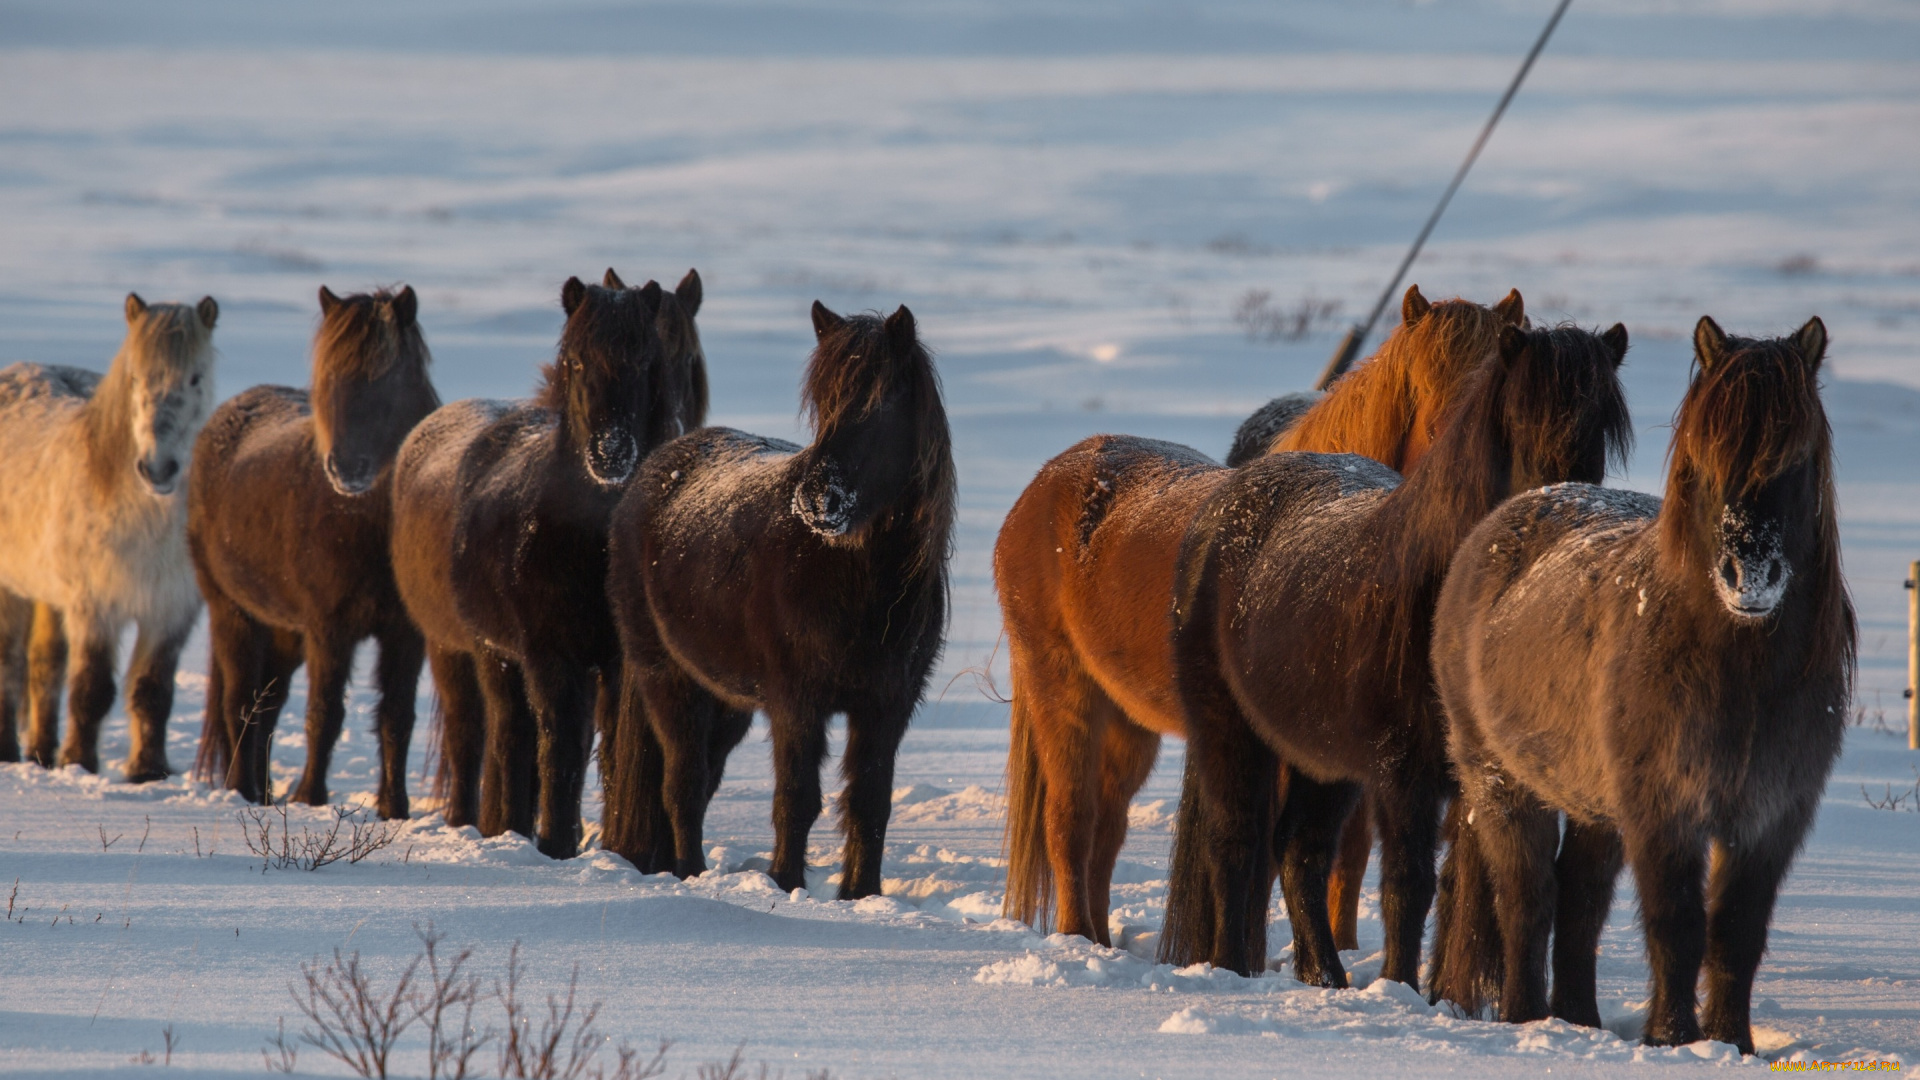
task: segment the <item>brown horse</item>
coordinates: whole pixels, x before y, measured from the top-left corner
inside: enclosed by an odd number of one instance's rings
[[[1162,735],[1185,735],[1184,720],[1176,698],[1168,618],[1179,546],[1199,507],[1231,472],[1189,448],[1147,439],[1097,435],[1047,463],[1011,509],[995,545],[995,578],[1010,644],[1014,702],[1009,762],[1008,873],[1005,914],[1036,926],[1046,922],[1057,889],[1059,930],[1109,944],[1107,915],[1112,867],[1125,837],[1128,804],[1151,770]],[[1414,285],[1405,293],[1402,322],[1373,360],[1343,378],[1274,443],[1274,450],[1318,449],[1359,453],[1402,467],[1424,452],[1457,384],[1496,351],[1500,328],[1524,323],[1523,301],[1516,290],[1493,309],[1457,299],[1430,305]]]
[[[1520,1023],[1552,1015],[1597,1027],[1594,954],[1623,858],[1632,868],[1646,937],[1652,993],[1643,1037],[1650,1044],[1686,1044],[1705,1036],[1753,1052],[1748,1005],[1778,887],[1810,827],[1843,739],[1857,632],[1841,569],[1830,433],[1816,378],[1828,339],[1817,317],[1791,337],[1763,340],[1730,337],[1706,317],[1695,330],[1697,368],[1675,421],[1665,499],[1567,484],[1512,498],[1475,529],[1452,563],[1435,616],[1433,658],[1468,824],[1447,858],[1462,893],[1436,933],[1436,953],[1455,951],[1434,993],[1476,1009],[1489,971],[1502,1019]],[[1705,963],[1705,1013],[1695,1020],[1696,986]],[[1551,930],[1554,985],[1547,996],[1547,941]],[[1465,956],[1455,935],[1473,929]]]
[[[1618,324],[1601,336],[1574,328],[1502,331],[1498,361],[1480,366],[1463,389],[1432,449],[1402,478],[1374,462],[1352,455],[1276,453],[1233,472],[1198,513],[1180,554],[1172,640],[1178,694],[1188,726],[1188,753],[1160,955],[1166,963],[1208,962],[1243,973],[1264,968],[1272,851],[1281,848],[1286,900],[1294,934],[1296,976],[1307,983],[1338,987],[1347,984],[1324,908],[1326,879],[1343,822],[1364,784],[1382,842],[1383,978],[1415,983],[1423,925],[1432,898],[1440,806],[1449,789],[1442,720],[1431,690],[1427,651],[1433,603],[1449,558],[1475,523],[1515,490],[1565,480],[1600,481],[1609,459],[1621,459],[1631,432],[1617,370],[1627,347],[1627,331]],[[1276,774],[1282,762],[1292,771],[1282,812],[1274,819]]]
[[[258,802],[272,797],[268,761],[273,730],[293,672],[304,662],[308,670],[307,763],[293,799],[313,805],[326,804],[328,766],[344,720],[346,689],[357,643],[371,636],[379,642],[377,729],[383,765],[376,810],[387,819],[407,817],[406,767],[424,645],[400,601],[389,560],[392,461],[408,432],[440,403],[428,375],[429,353],[417,320],[417,298],[412,288],[338,297],[322,285],[319,294],[322,319],[314,340],[312,390],[257,385],[222,404],[198,438],[189,488],[188,539],[198,580],[208,604],[211,646],[207,707],[197,767],[202,776]]]

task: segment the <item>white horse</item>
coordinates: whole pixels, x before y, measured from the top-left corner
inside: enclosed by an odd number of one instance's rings
[[[52,766],[69,637],[79,649],[70,687],[71,724],[57,761],[97,771],[98,727],[114,701],[118,637],[129,621],[139,627],[127,689],[132,741],[125,778],[136,783],[170,774],[164,746],[178,657],[201,606],[186,544],[184,476],[191,448],[214,403],[212,331],[219,308],[210,296],[195,305],[147,303],[132,293],[126,299],[127,336],[105,377],[84,369],[21,363],[0,370],[0,669],[0,760],[20,759],[14,719],[24,682],[31,709],[26,756],[45,766]]]

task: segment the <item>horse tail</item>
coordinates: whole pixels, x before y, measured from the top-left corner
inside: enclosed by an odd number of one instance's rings
[[[233,751],[230,732],[224,718],[224,678],[218,658],[214,657],[209,666],[203,721],[192,774],[194,780],[216,787],[226,787]]]
[[[1166,907],[1156,960],[1181,966],[1209,959],[1214,951],[1214,882],[1206,838],[1214,831],[1205,800],[1198,795],[1204,781],[1190,753],[1183,774],[1182,790],[1171,853]]]
[[[1479,1015],[1488,1005],[1499,1000],[1504,976],[1504,951],[1498,923],[1489,869],[1475,828],[1468,821],[1471,810],[1457,797],[1450,806],[1444,827],[1450,842],[1440,875],[1429,990],[1430,1002],[1450,1001],[1471,1016]]]
[[[1031,689],[1015,686],[1010,725],[1010,747],[1006,774],[1008,805],[1003,849],[1008,861],[1003,916],[1040,928],[1049,921],[1054,898],[1054,883],[1045,843],[1046,784],[1031,714]]]

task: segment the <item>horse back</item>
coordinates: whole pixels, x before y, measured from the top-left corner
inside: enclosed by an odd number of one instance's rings
[[[1135,723],[1161,734],[1185,735],[1185,724],[1173,686],[1173,659],[1168,636],[1175,567],[1183,538],[1200,507],[1229,474],[1218,463],[1187,447],[1152,439],[1104,435],[1082,441],[1048,462],[1016,501],[996,540],[993,572],[1012,648],[1033,652],[1054,651],[1086,671]]]
[[[1176,577],[1176,633],[1207,635],[1219,669],[1204,676],[1222,678],[1248,718],[1290,761],[1320,780],[1365,778],[1380,761],[1375,737],[1355,735],[1392,726],[1399,717],[1383,713],[1382,704],[1397,701],[1408,674],[1383,666],[1383,648],[1399,615],[1380,572],[1385,548],[1378,520],[1387,495],[1401,482],[1398,474],[1371,459],[1351,454],[1280,452],[1236,469],[1200,510],[1182,546]]]
[[[411,430],[397,455],[392,476],[392,528],[389,548],[397,586],[409,613],[424,635],[437,646],[471,650],[476,637],[459,614],[453,580],[453,561],[461,511],[467,498],[463,468],[470,449],[487,429],[510,410],[510,403],[477,399],[449,403],[430,414]]]
[[[1645,664],[1656,609],[1669,602],[1653,570],[1652,527],[1661,501],[1645,494],[1581,484],[1560,484],[1511,497],[1478,525],[1461,544],[1450,566],[1436,609],[1432,656],[1436,683],[1447,711],[1462,782],[1471,785],[1501,774],[1519,781],[1551,804],[1586,821],[1613,820],[1621,796],[1618,763],[1634,751],[1627,729],[1643,726],[1632,698],[1636,670]]]

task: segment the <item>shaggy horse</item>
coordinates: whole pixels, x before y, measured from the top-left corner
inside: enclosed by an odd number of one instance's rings
[[[1009,763],[1007,917],[1043,926],[1058,894],[1059,931],[1109,944],[1108,903],[1112,867],[1126,835],[1128,803],[1150,773],[1162,735],[1184,736],[1185,723],[1175,692],[1168,620],[1181,541],[1200,506],[1232,474],[1198,452],[1174,444],[1131,437],[1095,436],[1046,463],[1011,509],[995,543],[995,578],[1010,646],[1013,698]],[[1524,322],[1523,301],[1516,291],[1493,309],[1460,300],[1429,304],[1414,285],[1405,293],[1402,322],[1374,359],[1346,376],[1281,434],[1273,448],[1355,452],[1401,467],[1416,459],[1431,441],[1430,431],[1461,380],[1495,353],[1501,328]]]
[[[1435,617],[1433,656],[1473,846],[1457,874],[1487,874],[1494,911],[1456,909],[1453,927],[1494,917],[1500,1018],[1518,1023],[1547,1016],[1546,944],[1554,931],[1553,1014],[1595,1026],[1594,954],[1622,857],[1632,867],[1652,974],[1645,1042],[1662,1046],[1710,1038],[1753,1052],[1748,1005],[1779,884],[1807,833],[1841,746],[1857,630],[1841,571],[1830,433],[1816,378],[1828,339],[1817,317],[1788,339],[1729,338],[1710,318],[1701,318],[1694,339],[1697,368],[1676,417],[1665,499],[1569,484],[1513,498],[1473,531],[1450,569]],[[1694,991],[1704,959],[1707,1005],[1696,1021]],[[1560,812],[1570,819],[1567,839],[1557,835]]]
[[[688,303],[653,283],[628,289],[610,268],[603,288],[569,279],[561,293],[567,318],[555,362],[544,369],[544,384],[533,400],[519,403],[473,400],[446,405],[419,423],[400,450],[394,480],[393,566],[406,607],[426,637],[442,714],[442,757],[450,824],[476,823],[489,836],[511,829],[536,838],[542,853],[570,859],[578,851],[582,791],[591,736],[596,675],[619,663],[618,643],[604,592],[608,516],[637,465],[653,447],[698,424],[695,370],[702,366],[690,311],[700,300],[699,278],[691,272],[681,286]]]
[[[1200,510],[1180,553],[1173,636],[1177,690],[1188,724],[1187,769],[1175,841],[1161,959],[1180,965],[1204,960],[1243,973],[1264,969],[1272,850],[1283,849],[1282,876],[1295,942],[1295,971],[1302,982],[1337,987],[1347,984],[1325,911],[1326,878],[1341,826],[1364,784],[1381,835],[1385,978],[1415,983],[1423,925],[1432,896],[1440,805],[1449,788],[1442,717],[1432,696],[1427,658],[1431,612],[1449,557],[1475,524],[1513,491],[1552,481],[1602,479],[1608,459],[1623,454],[1631,430],[1616,369],[1627,348],[1626,330],[1618,324],[1602,336],[1571,328],[1502,331],[1498,359],[1474,372],[1432,449],[1402,478],[1376,462],[1353,455],[1277,453],[1233,472]],[[1291,770],[1275,836],[1275,779],[1282,760]]]
[[[896,752],[942,645],[947,606],[947,566],[956,493],[949,431],[934,366],[904,305],[889,316],[839,316],[817,302],[811,311],[818,343],[805,374],[803,397],[816,437],[805,447],[721,428],[705,429],[663,447],[648,459],[615,513],[607,589],[618,619],[632,707],[621,721],[620,774],[638,776],[646,742],[636,736],[644,713],[661,753],[659,794],[671,827],[672,869],[684,878],[705,870],[701,841],[704,811],[729,738],[737,742],[743,711],[760,708],[771,718],[775,770],[773,879],[785,890],[805,887],[807,836],[822,807],[820,772],[831,714],[848,716],[841,815],[847,838],[840,898],[877,895]],[[653,814],[643,802],[622,807],[641,824]],[[631,801],[654,797],[641,785],[622,782]]]
[[[8,638],[0,654],[0,718],[13,720],[23,680],[31,702],[26,757],[46,767],[54,765],[61,683],[72,638],[79,654],[69,689],[72,720],[57,761],[96,771],[99,728],[115,697],[114,672],[119,634],[129,621],[139,628],[127,681],[132,749],[124,773],[134,783],[170,775],[164,744],[179,655],[201,607],[185,545],[186,498],[179,492],[194,439],[214,403],[212,333],[219,307],[210,296],[195,305],[150,304],[130,293],[125,303],[128,334],[106,375],[68,367],[16,364],[0,371],[0,592],[0,630]],[[11,723],[0,738],[0,759],[18,760],[20,752]],[[19,674],[22,658],[30,669],[24,681]]]
[[[390,565],[391,463],[410,429],[441,404],[428,377],[429,352],[417,321],[417,298],[412,288],[338,297],[324,286],[319,291],[321,321],[313,346],[312,391],[280,386],[255,386],[221,405],[198,438],[188,503],[188,541],[209,614],[211,665],[198,771],[212,783],[230,785],[252,802],[270,799],[270,739],[293,672],[304,660],[309,678],[306,768],[292,798],[313,805],[326,804],[329,762],[345,716],[345,696],[355,648],[366,637],[378,640],[380,702],[376,723],[383,763],[376,808],[383,818],[407,817],[406,767],[424,644],[400,601]]]

